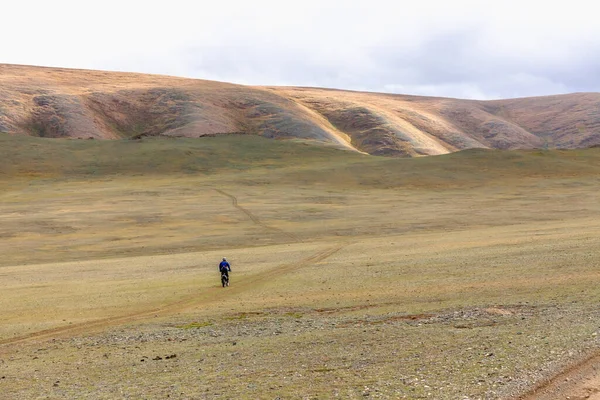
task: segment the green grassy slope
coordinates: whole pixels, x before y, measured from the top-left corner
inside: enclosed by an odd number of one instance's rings
[[[18,177],[100,177],[110,175],[196,174],[207,175],[230,172],[237,173],[260,169],[271,169],[270,178],[281,183],[310,182],[314,181],[339,186],[365,185],[371,187],[420,186],[471,186],[502,179],[525,178],[592,176],[600,172],[600,149],[536,151],[506,151],[475,149],[440,156],[411,159],[395,159],[375,158],[333,148],[311,145],[307,142],[277,141],[254,136],[237,135],[192,139],[145,138],[140,140],[97,141],[91,140],[60,140],[0,134],[0,177],[6,179]],[[239,173],[238,178],[243,179],[245,175]]]
[[[59,176],[98,176],[120,174],[144,175],[149,174],[167,174],[176,173],[205,174],[231,170],[288,165],[293,166],[298,163],[309,164],[319,160],[357,160],[364,159],[361,155],[319,146],[313,146],[286,141],[274,141],[255,136],[236,135],[195,139],[146,138],[138,140],[125,140],[107,141],[50,139],[0,134],[0,174],[7,176],[20,176],[24,175],[44,177]]]

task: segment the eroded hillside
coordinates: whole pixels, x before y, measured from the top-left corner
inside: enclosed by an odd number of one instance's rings
[[[281,139],[302,139],[375,155],[410,157],[414,156],[443,154],[469,148],[494,148],[505,149],[589,147],[600,143],[600,94],[594,93],[484,102],[452,99],[356,92],[311,88],[275,87],[254,87],[209,81],[152,75],[36,67],[0,64],[0,132],[55,138],[113,139],[163,135],[168,136],[199,137],[210,135],[241,133]]]

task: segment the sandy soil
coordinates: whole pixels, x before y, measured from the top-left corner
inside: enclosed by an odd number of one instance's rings
[[[519,397],[519,399],[528,400],[562,399],[567,400],[583,400],[585,399],[596,400],[600,399],[600,354],[596,351],[579,361],[575,362],[550,379],[541,382],[528,393]]]

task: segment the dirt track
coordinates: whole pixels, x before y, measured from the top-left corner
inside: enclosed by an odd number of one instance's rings
[[[44,339],[76,335],[101,331],[109,327],[121,325],[157,316],[167,316],[184,310],[190,307],[198,307],[219,301],[227,297],[257,286],[271,278],[289,273],[299,268],[324,260],[342,249],[347,244],[336,244],[307,257],[298,262],[292,263],[258,273],[247,279],[230,287],[226,290],[216,287],[210,288],[200,296],[196,294],[183,298],[176,302],[162,307],[125,315],[117,316],[100,320],[50,329],[8,339],[0,340],[0,354],[3,347],[12,344]]]
[[[214,189],[219,193],[231,199],[233,206],[240,211],[247,215],[250,220],[256,224],[268,230],[276,232],[289,238],[296,242],[302,242],[302,240],[296,235],[292,233],[284,231],[284,230],[270,226],[262,222],[257,216],[252,213],[247,209],[239,205],[237,197],[226,192],[220,189]]]
[[[104,319],[45,330],[7,339],[0,340],[0,349],[7,345],[36,340],[41,340],[52,337],[64,336],[102,331],[108,327],[122,325],[132,322],[158,316],[165,316],[176,313],[192,306],[197,307],[207,304],[217,302],[226,297],[259,285],[268,279],[288,273],[294,270],[323,260],[334,254],[348,244],[336,244],[305,258],[300,261],[280,266],[271,270],[261,272],[231,287],[226,292],[217,288],[210,288],[200,297],[196,294],[185,297],[178,301],[159,308],[155,308],[139,312]],[[275,231],[285,235],[297,242],[302,242],[297,236],[267,225],[261,222],[253,213],[239,205],[237,197],[215,188],[216,191],[232,200],[232,205],[249,217],[252,222],[266,229]]]
[[[600,351],[595,351],[586,358],[575,364],[570,366],[549,380],[544,381],[523,395],[518,397],[517,400],[557,400],[561,399],[570,400],[600,400]]]

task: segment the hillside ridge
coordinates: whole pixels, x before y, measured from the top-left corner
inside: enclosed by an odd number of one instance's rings
[[[485,101],[302,87],[247,86],[222,82],[157,75],[0,64],[0,133],[57,138],[129,139],[150,136],[197,137],[236,133],[257,135],[269,138],[302,140],[368,154],[396,157],[411,157],[445,154],[470,148],[513,149],[553,148],[563,149],[588,147],[600,144],[600,93],[584,93]]]

